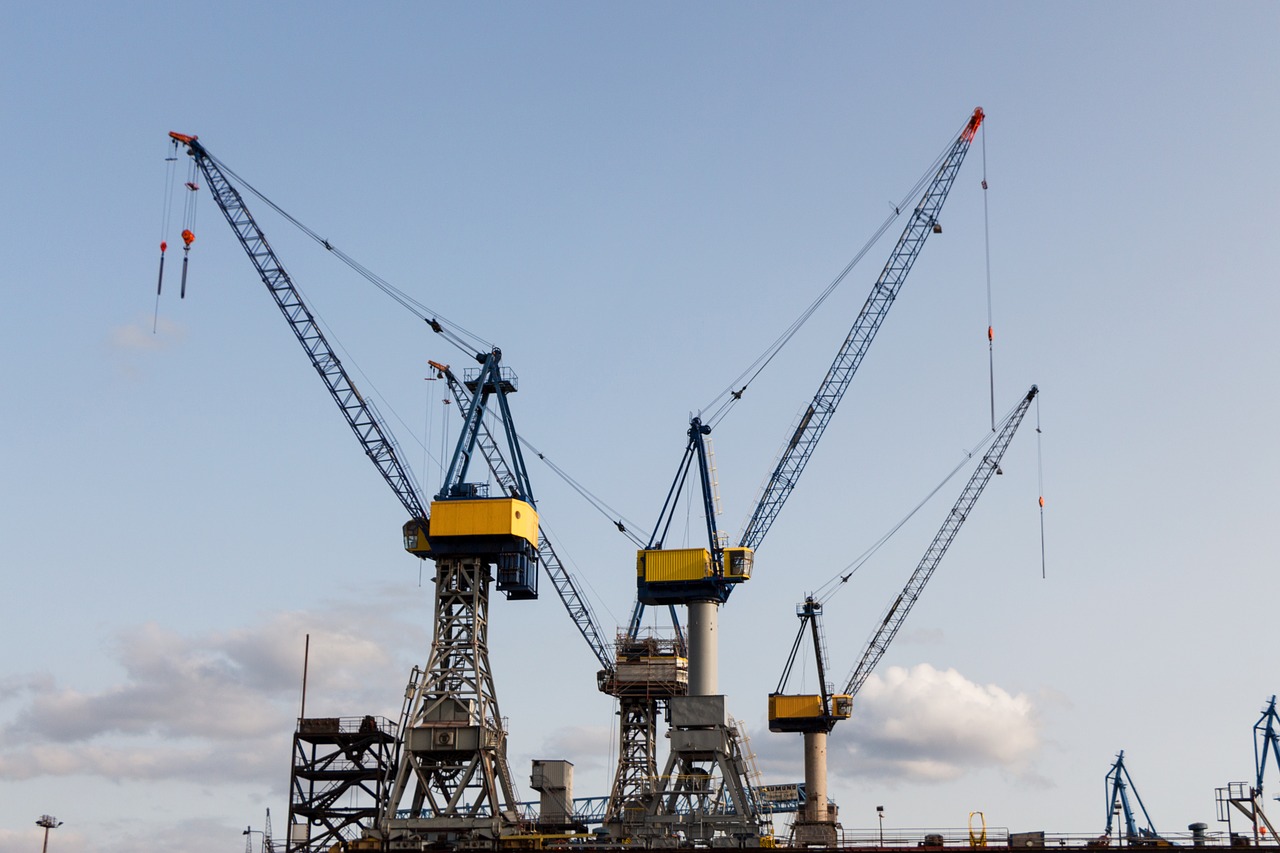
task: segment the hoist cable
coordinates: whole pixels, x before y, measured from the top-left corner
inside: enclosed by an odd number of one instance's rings
[[[982,131],[982,162],[983,174],[981,182],[984,214],[984,231],[988,328],[990,407],[992,429],[995,430],[994,352],[993,345],[993,318],[990,251],[990,231],[989,227],[987,165],[986,150],[986,130],[985,122]]]
[[[547,465],[551,470],[599,512],[611,521],[617,529],[631,540],[639,548],[646,548],[646,543],[633,533],[631,529],[639,529],[638,525],[622,515],[585,487],[523,437],[519,437],[519,442]]]
[[[427,393],[424,411],[424,428],[423,432],[421,466],[419,479],[427,493],[431,493],[430,485],[434,480],[430,463],[435,461],[429,449],[432,443],[434,419],[434,402],[431,391]],[[431,377],[427,378],[431,381],[438,381]]]
[[[976,456],[983,452],[986,446],[993,441],[998,433],[998,429],[991,429],[972,449],[967,452],[965,458],[950,471],[920,502],[861,554],[825,583],[814,594],[814,599],[824,604],[838,592],[859,569],[873,556],[960,471]],[[1005,424],[1014,414],[1019,406],[1015,406],[1000,422],[998,426]]]
[[[900,216],[903,209],[907,209],[912,199],[924,191],[952,147],[949,145],[930,165],[853,258],[808,307],[763,352],[722,391],[701,410],[710,413],[702,419],[712,427],[725,416],[730,408],[742,397],[743,393],[830,296]]]
[[[180,298],[184,299],[187,284],[189,253],[195,238],[194,232],[196,221],[198,194],[199,165],[196,159],[192,158],[189,164],[189,171],[188,180],[185,185],[188,191],[186,197],[184,208],[184,226],[181,234],[184,244],[183,258],[180,285]]]
[[[572,575],[575,585],[586,589],[590,594],[590,598],[594,604],[604,610],[613,624],[618,625],[622,624],[617,615],[613,612],[599,592],[590,582],[589,573],[583,571],[574,559],[564,551],[564,547],[562,543],[556,549],[556,554],[562,561],[571,565],[574,571]],[[545,530],[549,537],[560,543],[564,542],[547,523],[544,517],[540,515],[539,520],[540,529]],[[588,599],[584,595],[581,599],[585,605]]]
[[[166,159],[166,172],[162,205],[162,222],[160,236],[160,256],[155,305],[153,317],[153,335],[158,329],[158,307],[162,289],[165,260],[165,254],[167,247],[166,239],[171,223],[173,200],[173,188],[176,172],[176,164],[177,160],[176,151],[178,142],[174,140],[172,146],[173,150]]]
[[[399,289],[336,247],[329,241],[294,217],[246,181],[226,165],[206,151],[205,155],[241,186],[251,193],[361,276],[381,290],[408,311],[429,324],[435,331],[468,356],[474,356],[478,350],[490,351],[494,349],[493,344],[476,334],[457,324],[442,317],[420,302]]]
[[[309,300],[301,288],[295,282],[294,287],[304,302],[309,306],[314,320],[325,331],[325,337],[343,354],[343,364],[351,367],[360,377],[365,388],[380,401],[379,411],[388,411],[391,415],[402,427],[402,434],[408,434],[423,450],[427,456],[431,456],[430,450],[418,436],[417,431],[411,427],[376,385],[372,379],[361,367],[352,354],[342,343],[335,333],[333,329],[315,308],[315,303]],[[444,460],[436,460],[442,467]]]
[[[1043,471],[1041,442],[1042,432],[1040,422],[1040,403],[1037,397],[1036,404],[1037,465],[1038,475],[1040,537],[1042,565],[1042,580],[1046,577],[1045,537],[1044,526],[1044,510],[1045,504],[1043,482]]]

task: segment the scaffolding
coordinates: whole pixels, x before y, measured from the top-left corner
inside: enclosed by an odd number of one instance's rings
[[[397,738],[395,725],[385,717],[364,716],[339,718],[300,718],[294,737],[293,759],[286,853],[322,853],[337,845],[345,845],[361,836],[376,820],[380,803],[384,800]]]

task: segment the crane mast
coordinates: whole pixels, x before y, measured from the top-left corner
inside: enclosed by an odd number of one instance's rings
[[[821,605],[810,596],[797,611],[802,623],[777,689],[769,698],[769,730],[803,734],[807,800],[802,814],[793,825],[797,843],[833,846],[835,841],[836,807],[827,799],[826,753],[828,736],[838,721],[851,717],[853,700],[886,651],[999,466],[1007,448],[1039,390],[1033,385],[1002,425],[901,592],[889,607],[841,692],[829,695],[825,677],[827,662],[820,629]],[[811,631],[819,675],[819,694],[785,694],[786,683],[807,629]]]

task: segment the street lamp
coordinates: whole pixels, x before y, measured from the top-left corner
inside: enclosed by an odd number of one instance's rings
[[[884,808],[881,804],[876,807],[879,820],[879,845],[882,849],[884,846]]]
[[[242,835],[246,836],[246,842],[245,853],[252,853],[252,834],[258,834],[263,836],[263,847],[265,850],[266,844],[266,836],[264,831],[258,830],[252,830],[251,826],[246,828],[242,833]]]
[[[47,853],[48,847],[48,839],[49,831],[62,825],[62,822],[51,815],[45,814],[36,821],[36,825],[44,828],[44,833],[43,852]]]

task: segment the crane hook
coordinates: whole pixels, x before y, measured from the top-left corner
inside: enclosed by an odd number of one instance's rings
[[[185,292],[187,279],[188,263],[188,257],[191,246],[195,239],[194,233],[189,229],[184,229],[181,234],[184,244],[184,253],[180,289],[180,298],[185,300]]]

